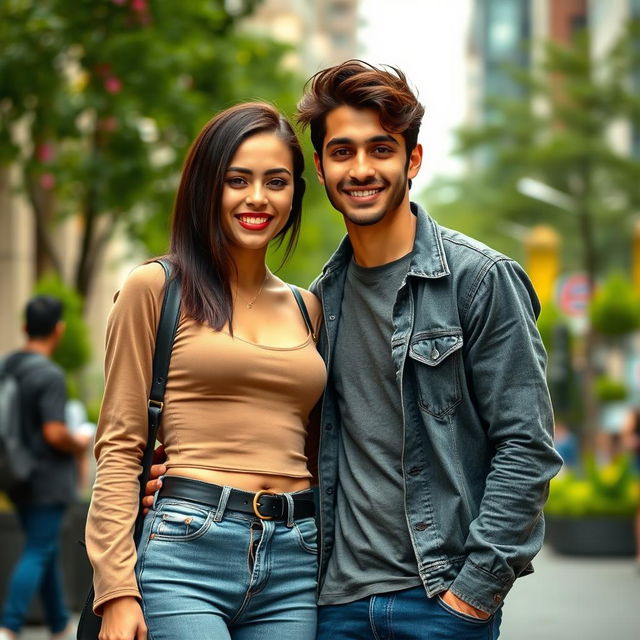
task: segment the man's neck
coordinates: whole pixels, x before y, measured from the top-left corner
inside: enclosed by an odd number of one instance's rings
[[[31,352],[38,353],[48,358],[50,358],[53,352],[54,348],[50,341],[46,340],[28,339],[24,346],[22,350]]]
[[[356,225],[347,221],[346,225],[348,234],[353,248],[355,262],[359,265],[366,267],[373,267],[389,263],[401,258],[412,251],[414,243],[417,220],[416,216],[411,211],[408,199],[397,210],[389,213],[379,222],[373,225],[367,226]]]

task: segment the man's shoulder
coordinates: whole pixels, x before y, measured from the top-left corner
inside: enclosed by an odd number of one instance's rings
[[[512,259],[504,254],[495,249],[472,237],[453,229],[448,228],[438,224],[440,232],[450,266],[460,264],[479,264],[494,263],[502,261],[511,261]]]

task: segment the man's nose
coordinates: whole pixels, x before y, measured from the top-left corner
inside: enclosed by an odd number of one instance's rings
[[[369,156],[366,152],[363,151],[358,153],[354,156],[352,165],[349,172],[350,177],[360,182],[363,182],[375,175],[375,170],[371,163]]]

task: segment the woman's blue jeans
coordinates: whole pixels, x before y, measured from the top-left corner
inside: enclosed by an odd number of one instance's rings
[[[428,598],[423,586],[399,591],[373,595],[348,604],[323,606],[319,607],[319,620],[317,640],[492,640],[498,639],[501,616],[501,609],[486,621],[476,619],[456,611],[438,597]]]
[[[217,507],[173,498],[160,498],[146,517],[138,553],[137,574],[150,640],[175,640],[180,637],[195,640],[256,640],[265,638],[307,640],[315,640],[317,619],[316,593],[317,550],[315,520],[311,518],[290,522],[263,520],[251,515],[224,509],[225,493]]]
[[[59,563],[59,544],[60,532],[65,511],[65,506],[44,506],[21,504],[16,504],[16,511],[25,536],[25,545],[22,553],[8,583],[3,615],[0,625],[18,633],[23,626],[28,609],[35,594],[40,594],[47,623],[52,633],[58,633],[65,629],[70,618],[64,602],[61,573]]]

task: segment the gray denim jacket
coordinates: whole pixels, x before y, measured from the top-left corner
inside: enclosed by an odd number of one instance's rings
[[[450,588],[461,599],[491,614],[500,606],[517,576],[532,572],[530,562],[541,547],[544,533],[543,506],[547,496],[549,480],[558,472],[562,462],[552,446],[553,418],[545,377],[546,356],[535,322],[541,306],[525,273],[516,262],[459,233],[441,227],[418,206],[411,203],[417,222],[414,250],[407,277],[399,289],[393,311],[391,349],[403,411],[404,444],[402,454],[406,521],[397,525],[408,527],[420,574],[429,597]],[[338,448],[341,422],[331,376],[332,356],[340,315],[345,276],[353,252],[347,236],[311,287],[321,299],[325,318],[318,345],[329,369],[329,382],[322,404],[318,452],[320,507],[320,581],[324,576],[334,540],[334,508],[338,470]]]

